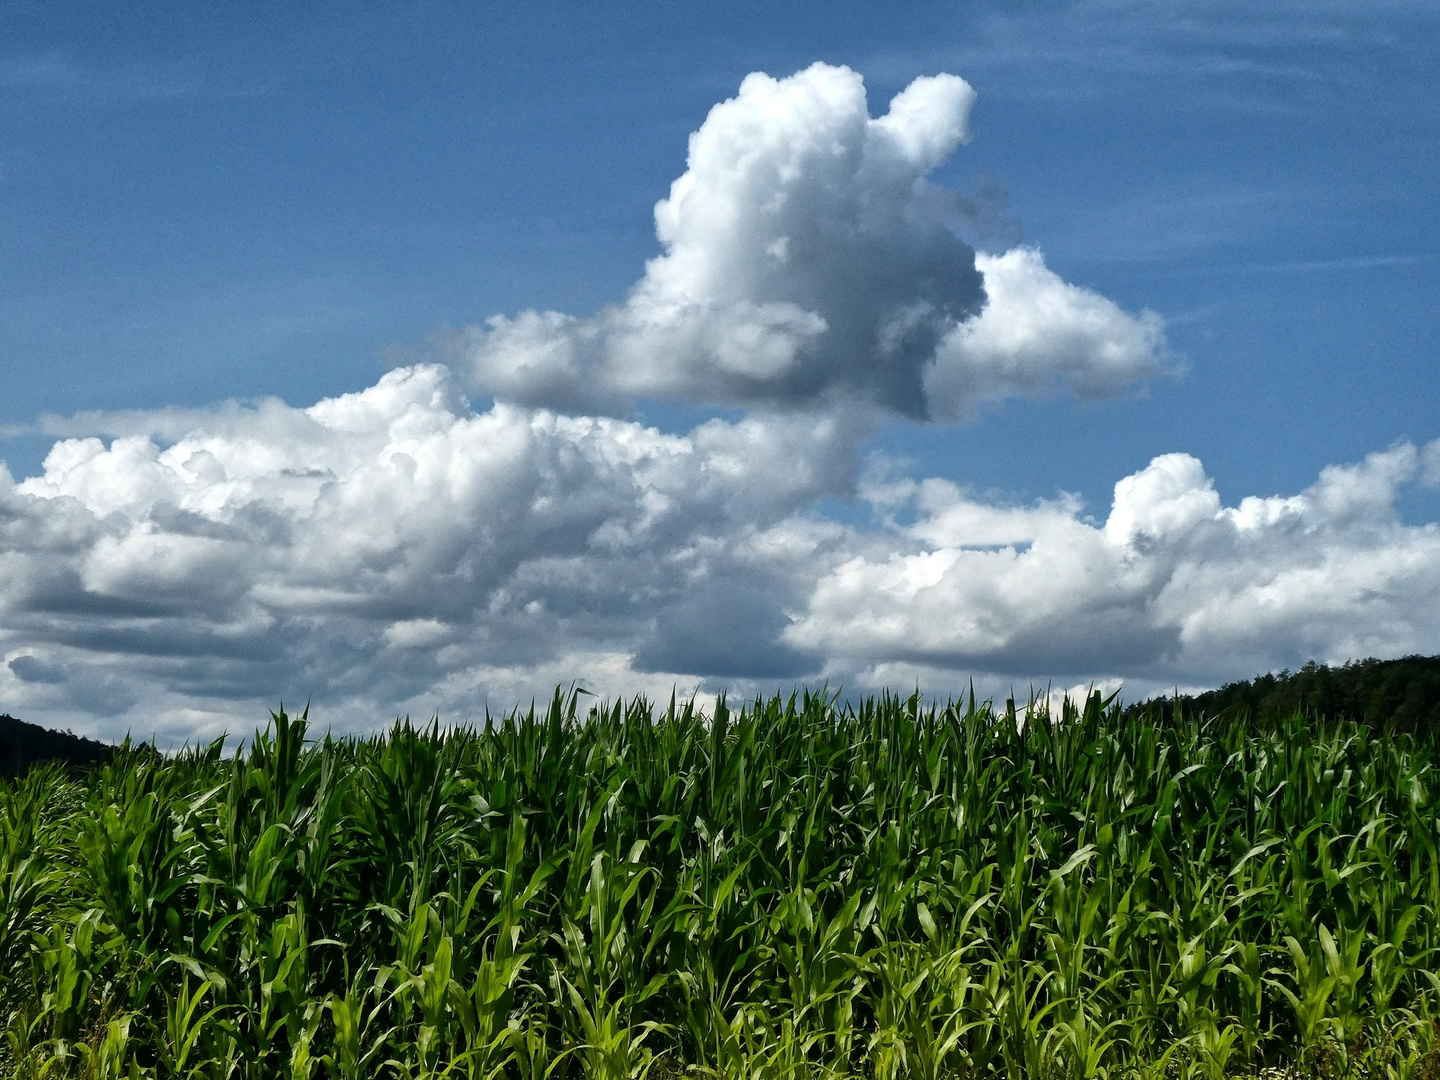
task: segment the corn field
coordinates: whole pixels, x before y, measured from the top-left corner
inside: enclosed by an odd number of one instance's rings
[[[656,710],[642,700],[582,710],[578,693],[557,693],[548,707],[452,731],[398,724],[383,737],[308,740],[305,719],[280,713],[236,755],[216,744],[166,757],[135,747],[75,779],[52,767],[0,786],[0,1074],[9,1077],[794,1078],[1365,1076],[1440,1078],[1440,813],[1435,739],[1295,720],[1265,727],[1166,713],[1129,721],[1098,695],[1059,714],[887,697],[850,706],[810,692],[702,714],[682,704]]]

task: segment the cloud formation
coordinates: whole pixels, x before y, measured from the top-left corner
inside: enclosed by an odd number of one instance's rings
[[[1137,382],[1165,372],[1166,347],[1161,318],[1151,311],[1132,317],[1104,296],[1065,282],[1045,266],[1039,250],[1018,247],[999,256],[982,254],[975,260],[984,277],[987,303],[976,316],[956,325],[940,340],[934,361],[923,374],[926,395],[933,417],[945,420],[971,420],[978,404],[1017,394],[1063,389],[1085,399],[1117,395]]]
[[[862,481],[875,468],[866,446],[892,415],[965,422],[985,403],[1016,394],[1118,395],[1171,367],[1160,320],[1060,280],[1032,247],[978,255],[957,236],[968,202],[928,178],[967,138],[972,89],[953,75],[916,80],[874,120],[856,73],[819,64],[785,80],[755,74],[693,134],[687,168],[655,210],[661,251],[624,302],[586,318],[530,311],[461,333],[452,363],[398,367],[369,388],[297,409],[278,401],[50,420],[57,441],[38,476],[17,481],[0,465],[0,709],[112,737],[128,729],[169,743],[247,729],[271,706],[314,700],[326,724],[370,728],[399,713],[470,719],[577,679],[602,694],[768,688],[805,679],[862,690],[914,683],[936,693],[1048,678],[1150,687],[1202,684],[1272,665],[1440,648],[1440,529],[1403,525],[1394,507],[1405,484],[1438,482],[1440,445],[1398,444],[1358,465],[1328,468],[1307,491],[1224,506],[1199,460],[1171,453],[1118,482],[1106,520],[1093,522],[1075,497],[1000,506],[939,478]],[[740,408],[681,432],[664,432],[627,417],[643,399]],[[844,521],[823,512],[828,498],[852,503]]]
[[[875,527],[840,524],[815,512],[817,498],[854,493],[864,426],[843,413],[810,411],[707,422],[680,436],[615,418],[571,416],[501,403],[472,412],[442,366],[398,368],[373,387],[298,410],[277,402],[224,411],[168,445],[141,434],[59,441],[38,478],[0,481],[0,686],[9,710],[38,718],[91,716],[91,729],[113,734],[128,727],[174,739],[244,726],[274,700],[315,698],[332,724],[367,727],[401,711],[463,717],[576,678],[603,692],[765,686],[809,677],[860,689],[921,679],[934,692],[958,689],[966,678],[1129,679],[1134,686],[1189,685],[1296,660],[1440,650],[1440,529],[1403,525],[1394,508],[1399,493],[1440,450],[1400,444],[1355,466],[1329,468],[1303,493],[1223,505],[1197,459],[1172,453],[1118,482],[1107,520],[1092,523],[1074,498],[996,506],[937,478],[861,485],[857,497],[876,512]]]
[[[1249,497],[1225,508],[1199,460],[1184,453],[1165,454],[1117,483],[1106,521],[1091,524],[1070,497],[1025,507],[1004,507],[973,499],[945,480],[903,481],[869,493],[878,505],[915,512],[915,524],[891,528],[896,550],[848,558],[818,578],[806,611],[783,635],[790,644],[826,655],[833,670],[859,672],[867,683],[896,679],[901,671],[935,673],[972,670],[1016,676],[1128,678],[1141,688],[1206,684],[1315,658],[1331,661],[1440,650],[1440,527],[1404,525],[1395,508],[1398,495],[1440,448],[1440,440],[1419,451],[1407,442],[1370,456],[1360,465],[1327,467],[1313,486],[1294,496]]]
[[[634,654],[642,667],[683,675],[781,671],[776,656],[797,673],[809,662],[776,640],[788,605],[803,601],[788,565],[838,529],[794,516],[823,493],[843,495],[853,486],[858,425],[841,413],[706,422],[682,437],[611,418],[575,417],[503,404],[472,413],[442,366],[394,370],[367,390],[296,410],[273,400],[248,411],[228,410],[167,446],[144,434],[63,440],[49,453],[43,475],[18,483],[0,473],[0,622],[10,699],[32,712],[75,708],[120,716],[165,697],[224,713],[224,700],[313,695],[333,701],[404,702],[476,664],[527,669],[574,654]],[[695,649],[692,666],[665,667],[678,656],[671,628],[700,612],[727,614]],[[479,685],[462,702],[484,701]]]
[[[892,100],[884,116],[870,118],[863,79],[848,68],[817,64],[787,79],[750,74],[735,97],[716,106],[690,140],[687,169],[655,209],[656,234],[665,252],[651,260],[627,300],[588,319],[534,310],[469,329],[453,344],[476,389],[507,402],[572,411],[614,410],[637,397],[734,406],[789,408],[845,397],[910,417],[966,418],[980,400],[1046,389],[1057,381],[1088,395],[1115,393],[1163,371],[1164,343],[1157,315],[1129,316],[1103,297],[1059,281],[1034,248],[978,257],[956,234],[975,204],[926,178],[969,138],[968,118],[976,94],[953,74],[918,78]]]

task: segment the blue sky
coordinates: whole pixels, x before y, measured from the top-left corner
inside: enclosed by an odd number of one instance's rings
[[[355,726],[400,710],[464,717],[578,677],[606,690],[754,688],[823,677],[861,688],[908,679],[944,693],[972,673],[992,684],[1200,685],[1306,659],[1440,648],[1427,523],[1435,521],[1440,269],[1440,16],[1423,4],[1110,3],[938,5],[449,5],[154,7],[10,3],[0,17],[0,452],[15,482],[8,572],[59,583],[0,609],[0,708],[110,734],[151,716],[173,738],[241,724],[268,700],[313,697]],[[654,207],[687,168],[687,140],[753,71],[784,80],[819,62],[859,74],[874,118],[915,79],[950,72],[974,88],[967,141],[921,172],[964,205],[945,225],[969,251],[1035,251],[1045,273],[1109,304],[1105,333],[1133,334],[1120,368],[1034,356],[1024,380],[990,354],[986,387],[922,417],[855,374],[867,360],[820,347],[809,370],[761,392],[623,328],[627,299],[659,254]],[[653,430],[699,460],[706,418],[766,437],[808,424],[817,480],[761,512],[721,495],[703,535],[629,528],[629,571],[586,565],[634,505],[555,534],[544,559],[475,546],[476,520],[428,563],[404,530],[333,566],[262,561],[235,530],[282,506],[299,515],[267,542],[299,551],[294,529],[323,527],[292,495],[236,495],[227,448],[273,441],[279,476],[324,453],[276,410],[378,389],[388,370],[438,364],[455,382],[425,400],[466,424],[510,407]],[[1125,630],[1054,565],[1015,572],[1066,600],[1037,623],[914,567],[1041,551],[1043,509],[1065,503],[1064,521],[1172,564],[1127,601]],[[1223,556],[1167,526],[1125,533],[1114,513],[1115,484],[1176,453],[1163,468],[1172,504],[1198,492],[1183,529],[1257,496],[1287,540]],[[574,318],[546,347],[596,339],[639,361],[578,361],[575,387],[515,382],[516,345],[484,322],[534,309]],[[220,486],[160,496],[139,479],[155,463],[112,446],[125,436],[215,454]],[[1269,606],[1246,633],[1181,592],[1220,564],[1233,569],[1215,594]],[[981,537],[935,524],[961,504],[1027,521]],[[1331,465],[1369,477],[1344,511],[1317,478]],[[746,548],[756,538],[805,548],[809,575]],[[743,302],[784,302],[839,319],[784,282]],[[41,465],[60,438],[100,437],[103,458],[81,449]],[[241,546],[221,556],[165,546],[170,535]],[[919,628],[979,610],[977,637]],[[404,590],[364,579],[379,564],[411,566]],[[509,610],[551,619],[523,649]],[[525,504],[580,506],[599,480]],[[1134,354],[1144,311],[1161,319],[1164,339]],[[1334,591],[1324,612],[1285,599],[1289,591]],[[860,623],[890,620],[892,637],[841,626],[845,603]],[[622,595],[585,585],[594,574],[635,577]],[[979,315],[958,277],[951,323]],[[513,489],[490,473],[466,507]],[[238,566],[220,599],[195,582]],[[902,251],[892,277],[899,298],[916,266]],[[360,474],[329,464],[335,483],[359,491]],[[681,351],[735,331],[704,325]],[[435,583],[463,563],[467,591]],[[762,468],[735,491],[777,484]],[[980,560],[966,579],[1010,572]],[[691,641],[700,619],[723,641]],[[301,626],[317,645],[296,660]]]

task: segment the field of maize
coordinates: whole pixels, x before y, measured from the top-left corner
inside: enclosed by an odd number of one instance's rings
[[[1440,1076],[1440,813],[1436,739],[1296,720],[1264,727],[1169,713],[1128,720],[1097,695],[1061,714],[887,697],[850,706],[816,693],[701,713],[637,701],[586,710],[579,695],[558,693],[548,707],[453,732],[400,724],[380,738],[308,739],[304,719],[280,714],[236,756],[215,745],[164,757],[140,747],[74,778],[48,767],[0,786],[0,1077],[718,1077],[1001,1077]]]

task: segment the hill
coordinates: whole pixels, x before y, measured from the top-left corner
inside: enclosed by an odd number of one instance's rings
[[[23,775],[35,763],[55,761],[69,767],[79,767],[108,759],[113,749],[110,745],[64,732],[55,731],[5,715],[0,715],[0,776],[11,777]]]

